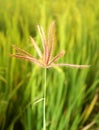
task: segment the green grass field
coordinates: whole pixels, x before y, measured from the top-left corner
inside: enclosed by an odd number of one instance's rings
[[[37,55],[30,41],[29,36],[32,36],[37,42],[41,48],[41,42],[39,34],[37,28],[38,23],[43,26],[46,31],[50,23],[54,20],[55,24],[56,32],[54,55],[62,50],[66,51],[65,56],[58,61],[60,62],[76,64],[90,64],[92,67],[85,69],[78,69],[62,67],[51,68],[47,70],[47,89],[46,112],[46,130],[99,130],[99,1],[97,0],[48,0],[9,0],[0,0],[0,130],[42,130],[43,123],[43,119],[42,106],[43,102],[40,102],[34,105],[34,102],[41,98],[43,94],[44,80],[44,70],[41,68],[27,61],[10,57],[10,54],[15,53],[15,51],[12,47],[12,45],[16,45],[16,46],[26,50],[34,56],[37,57]]]

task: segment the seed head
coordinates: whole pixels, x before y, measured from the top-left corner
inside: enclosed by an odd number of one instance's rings
[[[40,67],[47,68],[58,66],[74,67],[75,68],[86,68],[90,66],[91,65],[77,65],[73,64],[61,63],[57,63],[58,59],[62,57],[63,55],[64,57],[65,52],[64,50],[59,53],[55,56],[53,58],[53,48],[55,36],[55,25],[54,20],[50,25],[48,30],[48,34],[46,37],[43,27],[39,26],[39,25],[37,26],[41,39],[43,48],[43,52],[42,53],[36,42],[30,35],[30,38],[31,42],[39,57],[39,59],[38,59],[34,57],[29,53],[26,51],[15,46],[12,47],[17,51],[15,54],[11,54],[11,56],[18,58],[24,59],[34,63],[40,66]]]

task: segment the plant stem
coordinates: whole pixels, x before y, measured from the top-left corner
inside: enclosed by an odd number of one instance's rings
[[[43,109],[43,130],[46,130],[46,79],[47,69],[45,67],[44,78],[45,82],[44,87],[44,94],[43,92],[44,96],[43,94],[44,98]]]

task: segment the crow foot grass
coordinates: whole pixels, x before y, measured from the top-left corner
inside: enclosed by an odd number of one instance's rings
[[[38,65],[43,68],[44,68],[45,72],[44,73],[45,84],[44,85],[43,96],[42,100],[43,98],[43,130],[46,130],[46,84],[47,86],[46,81],[47,69],[53,67],[57,66],[60,67],[65,66],[63,67],[78,68],[87,68],[91,66],[89,65],[81,65],[77,64],[79,65],[64,63],[60,63],[56,62],[65,54],[65,51],[64,50],[59,53],[55,56],[53,56],[53,48],[55,36],[55,31],[54,29],[55,25],[53,21],[49,27],[48,31],[48,35],[46,36],[45,32],[42,27],[38,25],[38,30],[41,38],[43,50],[43,53],[41,50],[38,46],[35,40],[31,37],[30,38],[31,42],[35,49],[39,57],[38,59],[36,58],[26,51],[22,49],[15,46],[13,46],[16,51],[16,53],[15,54],[11,54],[11,56],[18,58],[20,58],[26,60],[27,60]]]

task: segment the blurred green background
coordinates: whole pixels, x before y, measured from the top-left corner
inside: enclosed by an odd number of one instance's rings
[[[61,50],[65,50],[66,52],[65,56],[59,62],[78,64],[91,64],[91,67],[88,69],[76,69],[63,67],[61,68],[52,68],[47,71],[47,93],[46,110],[47,130],[99,130],[99,0],[33,0],[0,0],[0,130],[42,130],[42,120],[43,116],[42,109],[42,102],[35,105],[32,104],[38,99],[42,98],[43,93],[44,81],[43,74],[44,76],[44,70],[33,64],[27,61],[17,59],[10,57],[10,54],[16,52],[12,47],[13,44],[21,48],[26,50],[36,57],[35,51],[30,42],[29,36],[31,35],[37,42],[41,48],[41,41],[38,32],[37,27],[37,23],[43,26],[46,31],[50,23],[54,20],[56,25],[56,33],[54,55]]]

